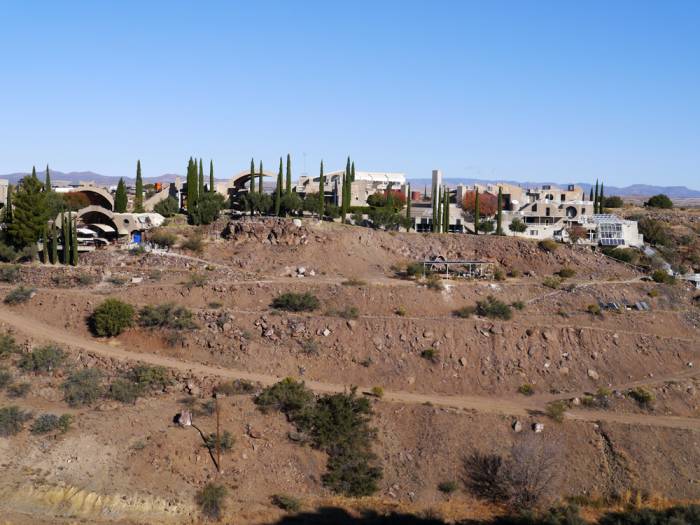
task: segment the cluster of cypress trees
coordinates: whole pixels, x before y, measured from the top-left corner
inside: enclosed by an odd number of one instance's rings
[[[324,165],[322,160],[320,164],[319,189],[319,216],[321,219],[324,215],[325,207],[325,184]]]
[[[593,201],[593,214],[600,214],[604,213],[604,203],[605,199],[604,194],[603,183],[601,182],[599,188],[599,183],[596,179],[595,190],[595,194],[594,191],[593,186],[591,187],[589,200]]]
[[[433,184],[432,205],[432,231],[436,233],[445,232],[445,233],[449,232],[449,223],[450,219],[449,206],[449,190],[446,186],[438,187]],[[409,201],[410,199],[410,185],[409,187]],[[410,208],[408,212],[410,214]]]
[[[341,218],[343,223],[347,223],[347,214],[349,210],[351,201],[351,185],[355,178],[355,169],[354,160],[353,163],[348,155],[346,166],[346,169],[342,179],[341,200]]]

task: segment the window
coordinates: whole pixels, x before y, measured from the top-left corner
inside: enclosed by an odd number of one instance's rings
[[[547,206],[546,211],[546,216],[549,217],[551,213],[549,212],[551,211],[549,206],[548,208]]]
[[[538,234],[538,230],[530,230],[530,235],[533,236],[537,236]]]
[[[531,210],[533,212],[537,212],[537,204],[533,204]]]

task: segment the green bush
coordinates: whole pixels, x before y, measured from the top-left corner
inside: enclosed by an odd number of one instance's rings
[[[23,354],[18,364],[19,368],[25,371],[32,372],[51,372],[57,369],[65,361],[66,356],[62,349],[54,345],[47,345],[35,349],[30,353]]]
[[[652,196],[649,200],[644,203],[645,206],[650,207],[666,209],[670,209],[673,208],[673,203],[667,195],[663,194],[659,194]]]
[[[602,314],[601,307],[597,304],[589,304],[587,307],[587,312],[593,315],[599,316]]]
[[[314,396],[312,392],[308,390],[303,382],[298,382],[292,378],[286,378],[270,387],[264,389],[255,399],[255,403],[264,410],[274,408],[286,413],[294,413],[304,410],[314,402]]]
[[[453,315],[456,317],[463,318],[469,318],[475,313],[476,309],[476,307],[472,306],[465,306],[453,311]]]
[[[7,387],[7,392],[9,397],[14,398],[24,398],[28,394],[31,389],[31,384],[27,382],[21,382],[23,383],[12,384]]]
[[[602,249],[602,253],[609,257],[625,263],[632,264],[636,264],[639,259],[639,252],[633,248],[611,247],[605,247]]]
[[[0,407],[0,437],[7,437],[15,435],[22,431],[25,422],[31,419],[31,415],[16,406]]]
[[[425,284],[429,290],[441,291],[445,288],[442,282],[442,278],[437,274],[428,274],[425,279]]]
[[[229,431],[224,431],[219,438],[219,448],[221,452],[228,452],[233,448],[235,441],[232,435]],[[206,439],[204,445],[208,449],[213,451],[217,449],[216,448],[217,441],[215,433],[211,433]]]
[[[78,285],[83,286],[87,286],[91,285],[95,283],[95,278],[91,275],[87,273],[80,273],[75,276],[75,281]]]
[[[651,277],[653,281],[661,284],[675,284],[675,278],[671,275],[670,275],[664,270],[658,269],[651,273]]]
[[[154,205],[153,211],[167,218],[172,217],[179,212],[179,207],[177,199],[171,196],[159,202]]]
[[[0,265],[0,282],[4,282],[13,283],[17,281],[19,277],[19,265],[4,265]]]
[[[249,381],[238,379],[230,382],[220,383],[215,389],[216,393],[227,395],[242,395],[251,394],[256,391],[256,386]]]
[[[335,310],[330,313],[344,319],[357,319],[359,316],[359,309],[354,306],[347,306],[341,310]]]
[[[559,245],[557,242],[552,239],[544,239],[540,241],[539,241],[538,245],[543,251],[551,253],[558,249]]]
[[[5,297],[4,302],[9,305],[14,305],[23,303],[27,301],[35,294],[36,290],[33,288],[24,287],[22,284],[8,293]]]
[[[419,262],[413,262],[406,265],[405,274],[409,277],[418,277],[423,275],[424,269],[423,264]]]
[[[318,309],[320,302],[314,295],[307,293],[301,293],[287,292],[276,297],[273,301],[271,306],[276,309],[297,312],[305,311],[309,312]]]
[[[624,202],[622,198],[618,196],[610,196],[604,198],[604,208],[621,208],[624,206]]]
[[[168,370],[164,367],[160,366],[138,365],[129,370],[128,376],[131,381],[143,388],[156,389],[163,389],[172,383]]]
[[[134,317],[134,307],[115,298],[110,298],[101,303],[94,311],[90,319],[90,325],[94,334],[101,337],[110,337],[117,336],[125,330],[133,325]]]
[[[222,485],[210,482],[199,491],[196,496],[196,503],[200,508],[205,517],[214,520],[219,520],[225,507],[224,502],[227,492],[226,488]]]
[[[13,336],[6,334],[2,334],[0,337],[0,358],[5,358],[12,354],[20,352],[20,347],[16,342]]]
[[[208,282],[208,278],[205,274],[193,273],[189,275],[187,280],[183,283],[185,287],[189,290],[193,288],[201,288],[205,286]]]
[[[568,408],[567,402],[559,400],[551,402],[546,405],[546,413],[550,418],[559,423],[563,422],[565,413]]]
[[[201,236],[197,235],[192,235],[185,239],[181,244],[181,248],[197,253],[202,253],[204,246],[204,242]]]
[[[13,377],[11,373],[8,371],[4,369],[0,369],[0,390],[2,390],[9,386],[12,382]]]
[[[476,311],[477,315],[492,318],[507,320],[511,319],[512,315],[512,310],[510,306],[498,300],[492,296],[488,296],[487,299],[478,301],[476,305]]]
[[[562,267],[557,273],[558,276],[563,279],[570,278],[574,276],[575,276],[576,272],[573,268],[567,267]]]
[[[511,307],[516,309],[520,311],[524,310],[526,305],[525,302],[519,300],[511,303]]]
[[[553,289],[558,289],[561,285],[561,280],[559,277],[551,276],[549,277],[545,277],[542,282],[543,286]]]
[[[162,229],[158,229],[153,231],[149,232],[148,239],[151,242],[159,246],[167,248],[174,246],[177,240],[177,236],[175,233]]]
[[[520,219],[516,217],[516,218],[513,219],[509,225],[509,229],[513,232],[518,233],[522,233],[526,231],[527,229],[527,225]]]
[[[653,509],[649,508],[639,509],[629,509],[622,511],[609,513],[600,518],[597,525],[697,525],[700,521],[700,505],[694,504],[693,505],[679,506],[663,509]]]
[[[638,227],[639,231],[644,237],[645,242],[659,246],[670,246],[672,243],[672,237],[670,232],[666,225],[659,221],[648,217],[643,217],[638,222]]]
[[[653,393],[649,391],[642,387],[636,387],[628,391],[628,395],[639,404],[640,407],[645,408],[650,408],[653,404],[655,398]]]
[[[458,486],[457,482],[453,481],[444,481],[438,484],[438,490],[445,494],[451,494],[457,490]]]
[[[94,404],[102,395],[104,390],[101,381],[101,373],[96,369],[84,369],[79,371],[72,373],[63,384],[64,396],[65,401],[72,407]]]
[[[132,404],[135,403],[142,393],[142,387],[138,384],[125,379],[117,379],[110,384],[109,393],[109,397],[120,402]]]
[[[518,393],[519,393],[526,396],[530,396],[534,394],[535,392],[534,386],[531,384],[527,383],[522,385],[518,388]]]
[[[66,414],[59,416],[52,414],[43,414],[34,421],[31,428],[31,432],[34,434],[44,434],[56,431],[63,433],[68,432],[73,419],[72,415]]]
[[[179,330],[196,328],[197,326],[193,318],[192,312],[183,306],[178,306],[171,303],[156,305],[148,305],[142,308],[139,313],[139,322],[141,326],[153,328],[155,327],[162,328],[167,328]]]
[[[0,241],[0,261],[9,263],[13,262],[17,259],[18,255],[16,251],[10,246]]]
[[[273,504],[283,510],[291,512],[297,512],[301,509],[301,504],[300,500],[292,496],[281,494],[277,494],[270,497]]]
[[[421,358],[425,359],[433,363],[437,363],[439,360],[439,354],[437,350],[433,348],[429,348],[424,350],[420,353]]]
[[[505,281],[506,277],[505,271],[499,268],[495,270],[493,276],[495,281]]]

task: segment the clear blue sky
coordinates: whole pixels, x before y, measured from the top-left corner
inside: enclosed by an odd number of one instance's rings
[[[142,161],[145,176],[184,172],[189,155],[213,158],[218,178],[247,167],[251,155],[275,171],[280,154],[292,153],[295,177],[304,169],[316,175],[321,157],[329,170],[341,168],[350,153],[359,169],[403,171],[410,177],[428,177],[432,168],[441,168],[445,176],[526,180],[589,181],[599,177],[611,186],[638,183],[680,184],[700,189],[700,1],[420,1],[258,1],[250,2],[62,1],[0,0],[0,173],[28,170],[34,164],[64,171],[90,170],[109,175],[133,175],[137,157]]]

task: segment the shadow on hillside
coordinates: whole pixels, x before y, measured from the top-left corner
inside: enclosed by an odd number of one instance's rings
[[[333,507],[324,507],[312,512],[303,512],[292,515],[285,516],[270,525],[298,525],[302,524],[315,525],[445,525],[444,521],[434,518],[425,518],[409,514],[392,513],[388,514],[380,514],[370,510],[365,511],[356,516],[351,515],[344,509]]]

